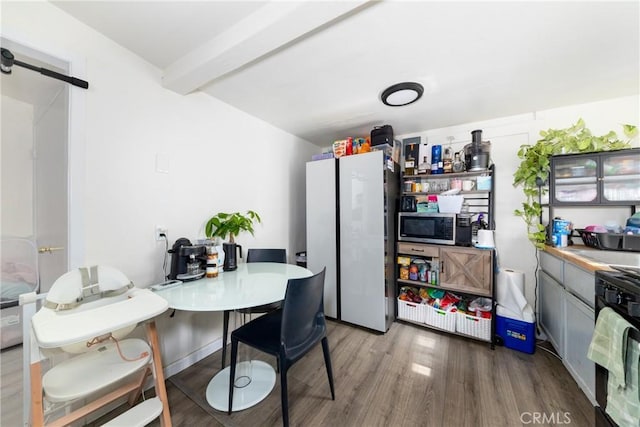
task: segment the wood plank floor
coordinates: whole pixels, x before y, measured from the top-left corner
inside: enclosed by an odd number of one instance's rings
[[[289,374],[290,424],[294,426],[517,426],[529,424],[533,413],[546,414],[546,419],[562,420],[576,426],[591,426],[595,423],[593,407],[558,359],[547,352],[538,350],[533,356],[497,346],[493,352],[487,344],[402,323],[394,323],[387,334],[381,335],[336,322],[329,322],[329,335],[336,390],[336,400],[332,402],[320,346],[291,368]],[[270,395],[255,407],[229,415],[210,408],[205,401],[205,390],[209,380],[219,369],[221,355],[220,351],[166,380],[173,426],[276,426],[282,424],[279,379]],[[5,390],[5,363],[3,359],[2,386],[2,426],[20,425],[5,417],[4,399],[15,399],[15,394]],[[266,361],[275,367],[275,359],[252,350],[252,358]],[[120,408],[92,424],[96,426],[119,413]]]

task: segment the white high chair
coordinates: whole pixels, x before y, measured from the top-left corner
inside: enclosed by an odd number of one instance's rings
[[[116,426],[143,426],[159,416],[162,427],[171,427],[171,421],[154,317],[164,312],[168,307],[167,301],[147,289],[138,289],[119,271],[110,267],[99,266],[73,270],[63,275],[54,282],[41,308],[34,315],[36,299],[43,298],[34,293],[21,296],[21,305],[30,308],[23,308],[25,320],[31,317],[30,328],[25,324],[25,348],[25,383],[31,390],[30,399],[25,395],[25,425],[44,426],[46,416],[60,409],[55,406],[66,405],[66,413],[46,425],[51,426],[64,426],[82,418],[118,399],[128,395],[129,405],[133,405],[140,395],[148,375],[153,373],[156,396],[141,403],[106,424]],[[123,339],[140,323],[144,323],[147,341],[135,338]],[[42,361],[55,359],[52,355],[63,352],[72,355],[59,363],[51,363],[43,376]]]

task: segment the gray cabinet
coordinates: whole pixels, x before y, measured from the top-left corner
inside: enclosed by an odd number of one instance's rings
[[[595,278],[593,273],[586,271],[571,263],[544,252],[540,252],[542,270],[539,273],[539,284],[538,315],[539,323],[561,358],[566,368],[591,402],[595,403],[595,364],[587,358],[587,351],[592,338],[595,325],[594,300],[594,286]]]
[[[543,271],[539,272],[539,321],[540,325],[546,333],[549,339],[561,358],[564,358],[564,324],[565,292],[563,286],[550,276]]]
[[[591,341],[595,323],[595,315],[594,310],[585,304],[579,299],[567,292],[565,296],[566,300],[565,311],[565,321],[564,328],[566,332],[565,341],[565,354],[564,363],[567,368],[580,387],[594,405],[595,403],[595,364],[586,357],[589,345]]]

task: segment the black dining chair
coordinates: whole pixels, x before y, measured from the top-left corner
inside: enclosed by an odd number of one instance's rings
[[[248,249],[246,259],[246,263],[255,262],[265,262],[286,263],[287,261],[285,249],[274,249],[270,248],[266,249],[254,249]],[[276,302],[246,309],[237,310],[243,314],[260,313],[267,313],[276,310],[281,307],[281,301]],[[222,369],[224,369],[226,362],[226,347],[228,336],[228,331],[230,312],[229,310],[225,310],[223,314],[223,341],[222,364]]]
[[[285,297],[282,308],[255,319],[232,332],[231,337],[231,355],[228,414],[232,414],[233,396],[238,344],[240,342],[269,354],[277,356],[281,383],[281,399],[283,423],[285,427],[289,425],[287,383],[287,370],[321,341],[332,399],[335,400],[334,384],[323,304],[323,294],[325,271],[324,267],[321,272],[310,277],[288,280]]]

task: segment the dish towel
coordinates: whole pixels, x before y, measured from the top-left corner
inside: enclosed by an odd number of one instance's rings
[[[627,345],[626,362],[626,387],[617,386],[610,375],[607,387],[608,389],[606,412],[620,427],[640,427],[640,381],[639,377],[640,361],[640,342],[634,340],[630,338]]]
[[[600,365],[609,371],[609,384],[613,382],[616,386],[625,387],[625,361],[627,349],[627,339],[629,328],[634,328],[631,324],[609,307],[606,307],[599,311],[592,339],[588,350],[587,357],[594,362]]]

